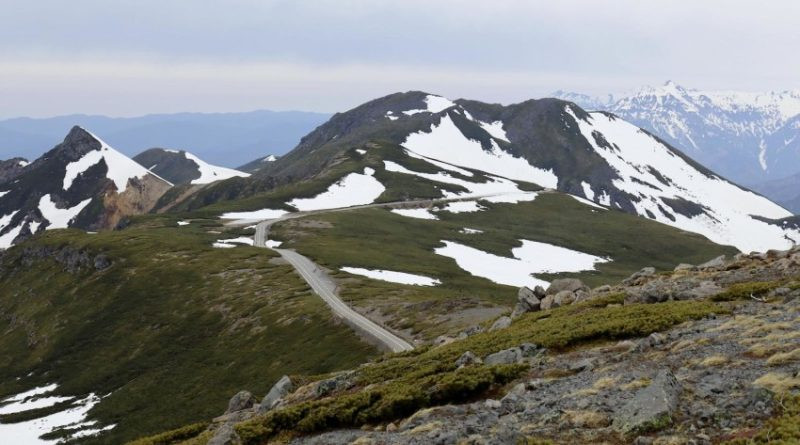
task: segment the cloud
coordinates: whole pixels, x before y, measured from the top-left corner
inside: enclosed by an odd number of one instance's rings
[[[224,2],[166,1],[41,0],[5,6],[0,19],[0,93],[7,113],[52,114],[67,110],[127,114],[145,111],[193,110],[223,108],[304,108],[333,111],[373,96],[404,89],[429,89],[452,95],[507,102],[544,94],[559,88],[599,93],[637,87],[642,83],[660,83],[668,78],[700,88],[779,89],[797,87],[800,59],[792,56],[800,44],[795,18],[800,16],[800,2],[781,2],[654,0],[581,1],[459,0],[380,2],[369,0],[229,0]]]

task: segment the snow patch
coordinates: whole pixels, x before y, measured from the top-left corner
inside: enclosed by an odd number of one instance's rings
[[[91,151],[85,154],[78,160],[67,164],[63,181],[63,190],[69,190],[75,180],[88,169],[104,160],[107,169],[106,177],[114,183],[118,193],[124,192],[130,179],[141,178],[149,174],[158,177],[144,167],[111,147],[99,138],[93,134],[88,133],[93,137],[102,145],[100,149]]]
[[[531,165],[526,159],[516,157],[504,151],[492,139],[492,146],[490,151],[484,150],[480,142],[466,137],[453,122],[450,116],[444,116],[438,124],[432,125],[429,132],[422,131],[410,134],[402,145],[409,150],[419,155],[445,162],[490,173],[501,177],[532,182],[544,187],[553,188],[557,186],[558,179],[552,170],[544,170]]]
[[[11,192],[10,191],[10,190],[6,191],[0,191],[0,197],[1,197]]]
[[[606,210],[606,208],[590,200],[580,197],[576,195],[566,194],[581,203],[589,206],[603,210]]]
[[[374,279],[402,284],[424,286],[433,286],[441,284],[440,280],[428,277],[408,273],[384,270],[372,270],[363,268],[347,267],[343,267],[339,270],[352,274],[359,275]]]
[[[351,173],[330,186],[328,190],[312,198],[298,198],[287,203],[302,211],[306,211],[346,207],[373,203],[386,189],[374,176],[374,169],[366,167],[363,174],[357,173]]]
[[[455,106],[456,104],[449,100],[443,97],[434,95],[429,95],[423,100],[426,102],[427,108],[425,109],[420,109],[404,111],[402,112],[408,116],[424,112],[438,113],[448,108]],[[393,120],[392,117],[387,114],[387,118],[388,117]],[[398,117],[394,117],[395,119]]]
[[[217,181],[228,179],[234,177],[249,177],[250,174],[223,167],[216,166],[209,164],[188,152],[184,152],[185,158],[195,163],[198,167],[201,176],[198,178],[191,181],[191,184],[206,184]]]
[[[366,154],[366,150],[362,149],[356,149],[356,152],[361,155],[362,155],[362,156]]]
[[[490,196],[482,199],[484,201],[495,203],[510,203],[515,204],[521,202],[526,202],[535,200],[538,195],[538,192],[519,192],[515,193],[509,193],[507,194]]]
[[[41,197],[38,206],[39,210],[43,217],[49,221],[48,229],[52,229],[67,228],[72,220],[91,202],[92,198],[87,199],[70,208],[63,209],[56,207],[49,194]]]
[[[490,123],[479,121],[478,122],[481,127],[494,138],[509,142],[505,131],[503,128],[503,122],[498,120],[494,122]]]
[[[265,243],[266,247],[271,248],[276,248],[282,245],[282,243],[281,241],[269,240],[269,239],[265,241]]]
[[[178,221],[177,224],[179,226],[185,226],[190,224],[190,222],[188,221]]]
[[[464,228],[460,230],[459,233],[466,234],[479,234],[484,233],[482,230],[469,228]]]
[[[414,208],[412,209],[392,209],[391,212],[397,214],[408,217],[422,219],[436,220],[440,219],[434,214],[427,209],[419,208]]]
[[[220,216],[221,219],[248,220],[263,220],[276,219],[284,215],[289,212],[282,210],[270,209],[263,209],[254,211],[236,212],[231,212],[225,213]]]
[[[275,162],[277,159],[278,158],[274,155],[269,155],[262,159],[262,162]]]
[[[486,208],[478,204],[477,201],[456,201],[452,202],[449,202],[438,211],[446,211],[452,213],[465,213],[481,211],[486,210]]]
[[[534,277],[533,274],[544,273],[577,272],[587,270],[594,270],[595,264],[608,262],[608,259],[549,244],[526,240],[521,240],[523,246],[512,249],[513,258],[502,257],[451,241],[442,241],[446,245],[435,249],[434,253],[454,259],[459,267],[473,275],[489,279],[495,283],[518,287],[525,286],[532,288],[538,285],[547,287],[549,282]]]
[[[237,245],[245,245],[254,246],[254,239],[247,237],[237,237],[237,238],[218,240],[211,245],[216,248],[231,248]]]

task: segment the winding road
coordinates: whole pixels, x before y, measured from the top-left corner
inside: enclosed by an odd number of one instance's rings
[[[282,258],[294,267],[298,273],[308,284],[316,294],[320,296],[336,315],[343,319],[349,325],[392,352],[402,352],[414,349],[411,344],[351,308],[339,298],[335,281],[320,267],[308,258],[292,250],[269,247],[267,243],[270,227],[277,223],[288,220],[318,214],[371,208],[413,206],[428,206],[438,203],[461,201],[467,201],[490,197],[495,195],[436,199],[412,201],[402,201],[379,203],[292,213],[288,213],[277,218],[260,221],[256,225],[256,230],[254,240],[254,246],[262,248],[270,248],[280,254]],[[232,225],[252,224],[253,220],[239,220],[228,223]]]

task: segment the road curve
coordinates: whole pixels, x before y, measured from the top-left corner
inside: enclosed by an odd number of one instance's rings
[[[338,297],[336,283],[321,268],[308,258],[292,250],[275,248],[270,248],[280,254],[287,262],[291,264],[312,289],[317,294],[326,302],[336,315],[340,317],[351,326],[371,338],[392,352],[400,352],[412,350],[414,346],[352,309]],[[479,199],[496,195],[486,195],[467,198],[451,198],[366,204],[348,207],[289,213],[277,218],[258,222],[255,227],[254,246],[262,248],[269,248],[266,244],[270,227],[274,224],[283,221],[316,214],[371,208],[386,207],[431,205],[437,203]],[[252,224],[252,220],[241,220],[228,223],[232,225]]]

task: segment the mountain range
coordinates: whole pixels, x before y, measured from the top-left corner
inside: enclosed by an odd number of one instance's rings
[[[553,96],[574,102],[587,109],[609,111],[649,131],[682,150],[692,158],[728,179],[761,192],[796,212],[800,210],[795,204],[800,197],[800,182],[789,179],[800,172],[800,91],[754,93],[734,91],[716,91],[689,89],[669,81],[659,87],[646,87],[632,94],[599,98],[575,92],[556,91]],[[769,186],[770,181],[782,181],[796,191],[789,198],[773,194],[774,187]]]
[[[425,415],[424,407],[471,402],[520,379],[575,377],[573,386],[601,361],[560,370],[572,348],[648,335],[699,319],[695,332],[715,332],[732,309],[703,299],[745,299],[753,306],[795,291],[796,254],[789,250],[800,237],[800,220],[772,201],[725,179],[658,136],[608,111],[586,111],[574,102],[552,98],[502,105],[412,91],[388,95],[334,115],[302,137],[294,149],[279,157],[259,153],[238,171],[223,167],[191,151],[153,147],[130,158],[88,128],[73,126],[62,142],[31,163],[13,158],[0,165],[0,255],[0,437],[11,432],[34,441],[63,439],[83,443],[122,443],[149,435],[139,443],[261,443],[280,437],[315,440],[301,435],[381,423]],[[761,315],[783,320],[791,311],[762,311]],[[480,431],[490,420],[459,429]],[[413,429],[412,436],[441,428]],[[657,357],[642,356],[643,363],[658,363]],[[345,441],[324,436],[317,443]],[[258,404],[252,394],[268,394]]]
[[[288,111],[281,112],[263,110],[250,112],[232,113],[195,113],[155,114],[138,117],[125,118],[85,115],[72,115],[49,118],[14,118],[0,121],[0,159],[15,157],[35,159],[58,143],[69,130],[76,125],[92,130],[123,154],[131,157],[150,147],[166,147],[186,150],[213,164],[236,167],[259,157],[282,154],[292,148],[302,136],[329,118],[328,114],[321,113]]]

